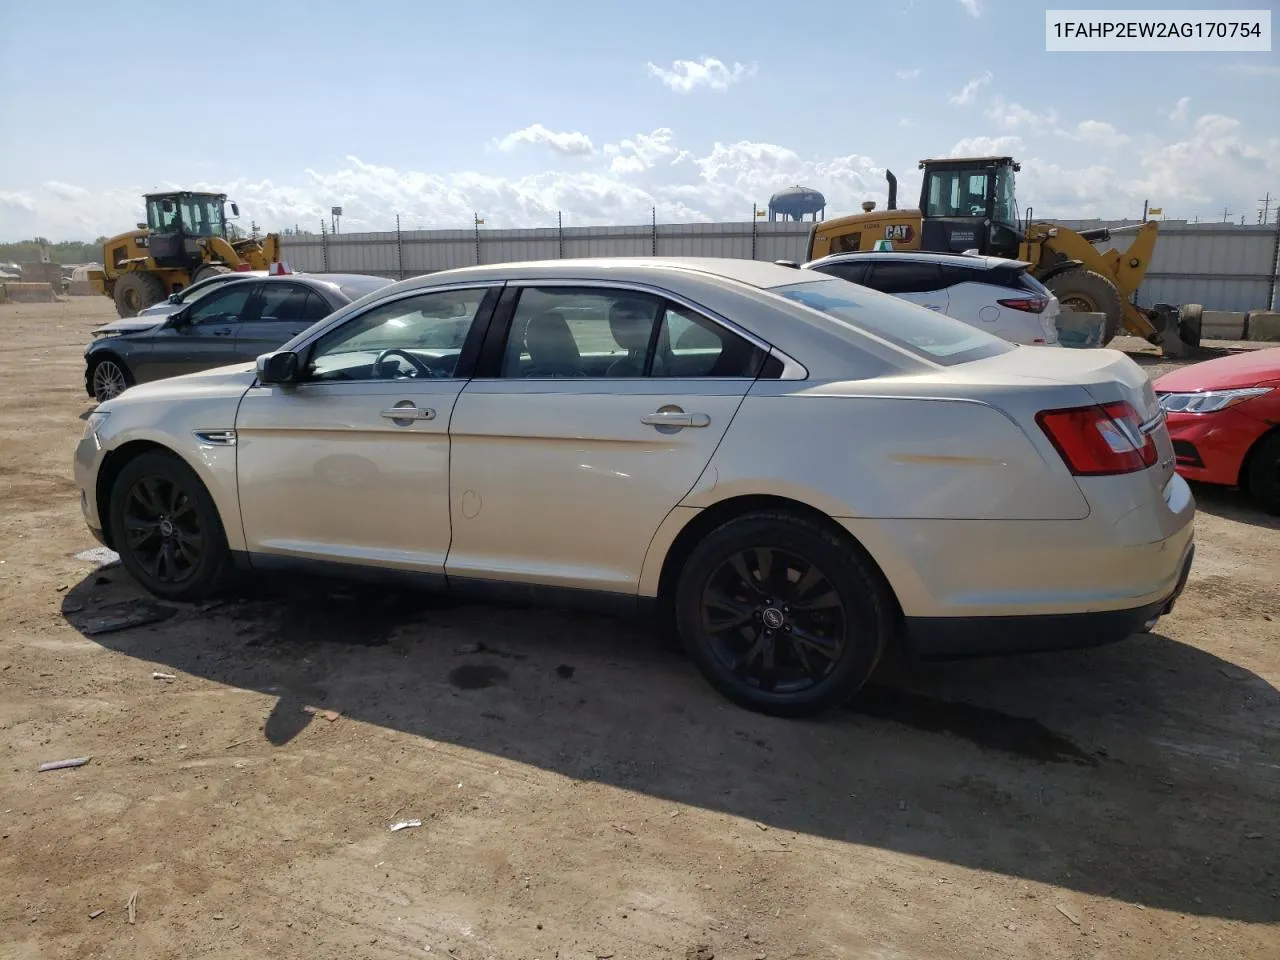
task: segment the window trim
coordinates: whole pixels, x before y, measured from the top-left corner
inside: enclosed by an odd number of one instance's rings
[[[304,370],[310,365],[314,351],[320,340],[367,315],[371,311],[408,299],[464,290],[485,290],[481,302],[458,357],[452,377],[433,378],[432,382],[447,382],[467,381],[473,378],[482,343],[491,327],[504,285],[504,281],[472,281],[421,287],[399,292],[373,303],[358,311],[344,316],[316,331],[292,351],[298,356],[299,369]],[[376,380],[328,381],[298,379],[297,386],[320,384],[329,386],[393,382]]]
[[[571,287],[621,291],[653,296],[667,303],[697,313],[713,325],[717,325],[746,341],[764,353],[766,362],[769,356],[776,356],[783,362],[783,371],[778,379],[807,379],[808,371],[803,365],[754,334],[707,307],[657,285],[640,282],[604,279],[555,277],[551,278],[524,278],[507,280],[497,309],[493,313],[473,376],[475,380],[506,382],[544,382],[543,378],[508,378],[501,375],[502,359],[511,328],[520,292],[527,287]],[[753,377],[698,377],[689,379],[722,382],[759,380],[758,375]],[[664,380],[643,375],[636,378],[585,378],[597,383],[604,379],[623,380]],[[661,309],[655,325],[656,332],[662,324]]]

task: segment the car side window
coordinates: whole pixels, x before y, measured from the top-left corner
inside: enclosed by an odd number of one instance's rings
[[[266,322],[283,321],[297,321],[305,318],[308,299],[312,292],[307,287],[294,283],[278,281],[263,284],[258,320]]]
[[[942,282],[941,286],[947,288],[968,282],[982,282],[987,279],[986,275],[980,270],[943,264],[940,268]]]
[[[307,379],[315,381],[389,380],[453,377],[466,339],[488,292],[488,287],[425,293],[396,300],[373,307],[347,321],[318,340],[311,351],[307,367]]]
[[[939,289],[943,284],[936,264],[920,261],[875,262],[871,267],[869,279],[863,280],[863,284],[881,292],[890,294],[927,292]]]
[[[189,308],[186,315],[189,321],[194,324],[226,322],[239,319],[245,313],[245,308],[253,292],[261,284],[245,283],[231,286],[225,289],[218,289],[202,297]]]
[[[527,287],[520,292],[509,331],[500,374],[505,379],[594,378],[629,378],[645,376],[662,302],[657,296],[630,291],[584,287]]]
[[[837,262],[819,266],[815,268],[821,272],[843,279],[849,282],[860,284],[864,282],[869,265],[867,263]]]
[[[300,320],[315,322],[326,317],[335,310],[324,297],[315,290],[310,290],[308,293]]]
[[[723,326],[686,308],[669,305],[664,311],[655,354],[649,373],[655,377],[720,377],[753,378],[757,376],[766,356],[766,352]]]

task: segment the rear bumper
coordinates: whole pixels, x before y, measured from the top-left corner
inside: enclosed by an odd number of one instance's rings
[[[923,659],[951,659],[1096,647],[1123,640],[1172,610],[1185,587],[1194,558],[1194,543],[1187,547],[1176,585],[1169,595],[1154,602],[1127,609],[1066,614],[996,617],[907,617],[905,623],[905,642],[909,652]]]
[[[1204,414],[1168,413],[1167,425],[1175,450],[1177,472],[1185,478],[1206,483],[1234,486],[1239,482],[1241,467],[1245,456],[1252,445],[1268,428],[1268,423],[1232,408],[1214,413]]]

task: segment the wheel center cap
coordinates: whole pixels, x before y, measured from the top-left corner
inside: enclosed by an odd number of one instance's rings
[[[771,629],[778,629],[784,624],[785,618],[781,610],[774,607],[768,607],[763,612],[761,618],[764,625]]]
[[[159,528],[160,532],[163,537],[172,537],[176,531],[173,523],[170,519],[166,518],[160,521]]]

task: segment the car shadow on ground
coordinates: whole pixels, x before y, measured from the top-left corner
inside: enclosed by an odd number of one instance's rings
[[[850,845],[902,852],[936,861],[941,876],[951,863],[1172,911],[1256,922],[1280,922],[1280,857],[1275,818],[1280,792],[1280,694],[1262,678],[1196,648],[1154,633],[1095,650],[929,665],[892,662],[850,707],[818,721],[777,720],[735,708],[714,694],[684,657],[663,647],[646,626],[587,615],[512,606],[477,605],[327,584],[268,585],[251,594],[200,605],[156,605],[115,565],[71,588],[62,605],[67,621],[105,647],[159,667],[276,697],[258,730],[245,730],[248,749],[286,750],[319,709],[551,771]]]
[[[1280,530],[1280,516],[1270,514],[1257,507],[1244,490],[1217,485],[1192,482],[1191,486],[1196,502],[1197,511],[1242,523],[1267,529]]]

